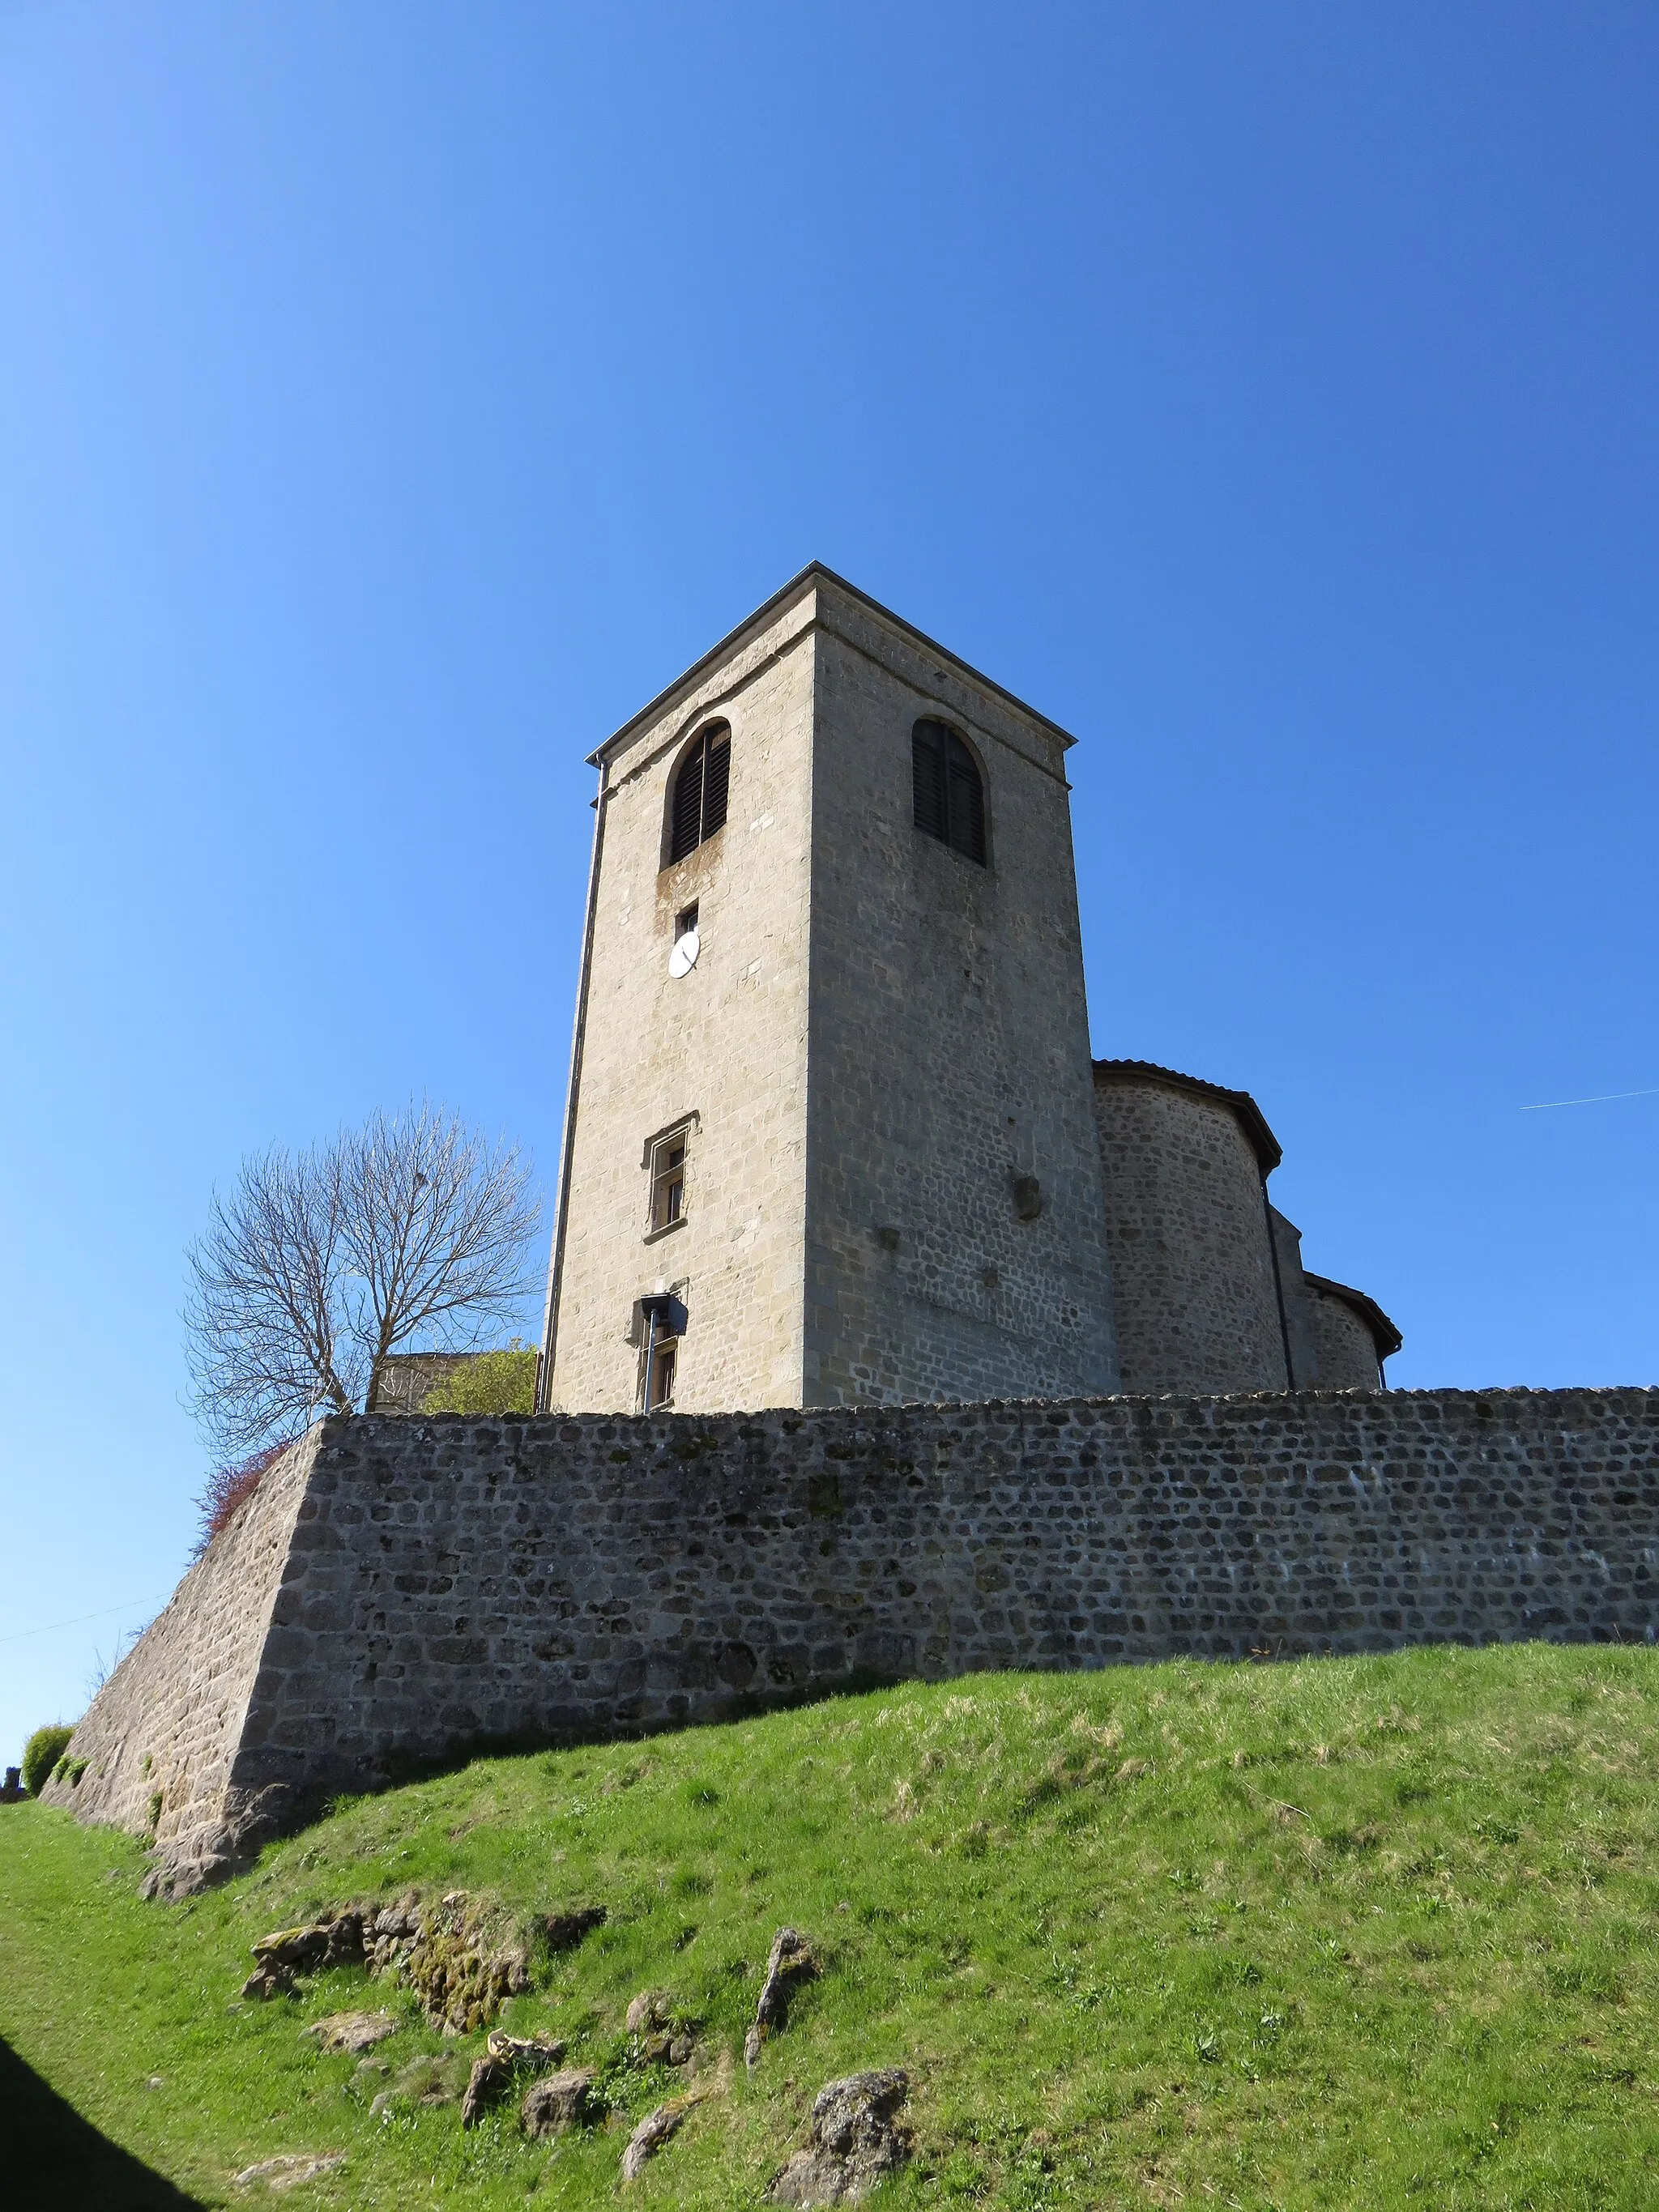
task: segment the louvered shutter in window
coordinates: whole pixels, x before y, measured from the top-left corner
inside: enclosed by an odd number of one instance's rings
[[[913,732],[913,796],[915,825],[927,835],[944,842],[947,834],[947,803],[944,739],[949,735],[941,724],[925,719],[915,723]]]
[[[913,729],[913,786],[915,824],[919,830],[984,866],[987,856],[983,787],[978,768],[964,741],[946,726],[928,717],[916,721]]]
[[[723,826],[726,818],[731,748],[729,736],[714,737],[712,732],[707,743],[707,761],[703,786],[701,838],[705,840]]]
[[[700,842],[706,753],[705,742],[700,738],[683,761],[676,783],[672,810],[670,861],[678,861],[692,851]]]
[[[949,732],[949,842],[954,848],[982,866],[986,859],[982,789],[978,770],[962,740]]]
[[[730,763],[730,734],[727,726],[720,722],[701,733],[683,760],[675,782],[670,809],[669,862],[679,861],[724,825],[726,817]]]

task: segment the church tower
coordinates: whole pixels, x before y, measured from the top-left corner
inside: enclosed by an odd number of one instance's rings
[[[827,570],[809,567],[596,752],[600,781],[549,1297],[540,1402],[572,1411],[712,1410],[1103,1394],[1117,1387],[1104,1200],[1096,1129],[1062,732]]]

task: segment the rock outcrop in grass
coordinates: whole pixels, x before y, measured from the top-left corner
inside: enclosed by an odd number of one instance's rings
[[[1265,1667],[1185,1664],[1070,1677],[995,1677],[883,1693],[645,1741],[494,1760],[350,1805],[264,1854],[250,1874],[173,1910],[139,1903],[140,1848],[44,1805],[11,1806],[0,1821],[0,2035],[93,2124],[208,2207],[251,2202],[234,2178],[276,2160],[341,2160],[293,2187],[325,2212],[606,2208],[845,2203],[873,2188],[892,2212],[1223,2204],[1420,2212],[1424,2205],[1647,2212],[1659,2188],[1659,1652],[1532,1645]],[[811,1951],[746,2068],[744,2051],[787,1930]],[[466,2024],[496,1978],[455,1965],[467,1954],[522,1962],[492,2021]],[[251,1951],[269,1934],[287,1985],[242,1998]],[[362,2051],[339,2021],[384,2014],[396,2032]],[[410,1972],[422,1944],[444,1972]]]

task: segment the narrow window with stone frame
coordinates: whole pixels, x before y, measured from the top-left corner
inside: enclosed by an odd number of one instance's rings
[[[649,1230],[652,1235],[672,1228],[684,1218],[688,1130],[682,1128],[657,1139],[652,1148],[650,1165],[651,1179]]]
[[[648,1372],[646,1378],[645,1412],[667,1409],[672,1403],[678,1358],[678,1339],[672,1336],[656,1340],[651,1352]]]

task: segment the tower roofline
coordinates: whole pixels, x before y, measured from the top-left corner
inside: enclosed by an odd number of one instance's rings
[[[680,696],[816,583],[823,582],[842,592],[957,672],[1047,732],[1067,750],[1078,741],[1072,734],[944,646],[820,562],[811,562],[649,702],[586,757],[589,765],[598,767],[611,758],[640,728],[655,720]]]
[[[1107,1059],[1092,1062],[1095,1083],[1141,1080],[1211,1100],[1231,1109],[1255,1155],[1264,1178],[1282,1161],[1282,1149],[1254,1098],[1246,1091],[1228,1088],[1143,1060]]]

